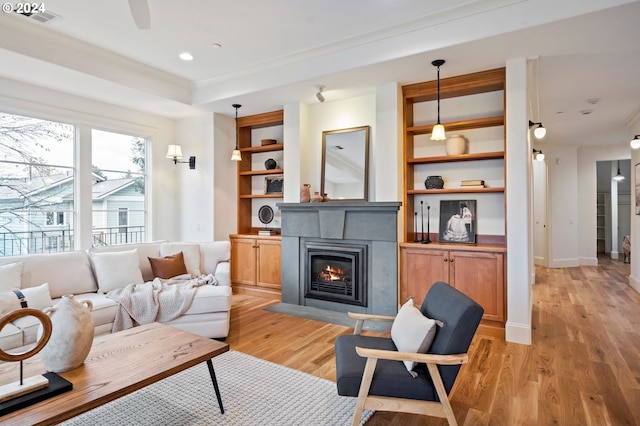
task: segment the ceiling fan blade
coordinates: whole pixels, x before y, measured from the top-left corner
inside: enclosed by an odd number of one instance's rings
[[[130,10],[133,18],[136,24],[139,29],[144,30],[150,29],[150,13],[148,4],[147,0],[128,0]]]

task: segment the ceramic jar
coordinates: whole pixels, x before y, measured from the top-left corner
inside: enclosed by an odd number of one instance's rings
[[[276,169],[277,165],[277,163],[274,159],[270,158],[265,161],[265,167],[267,170],[271,170]]]
[[[71,295],[63,295],[61,300],[54,306],[43,310],[50,316],[52,324],[52,331],[50,340],[40,352],[39,355],[48,371],[55,372],[63,372],[76,368],[83,364],[91,348],[94,336],[94,323],[90,312],[93,306],[91,300],[78,301]],[[42,327],[39,328],[38,336],[43,332]]]
[[[458,155],[465,154],[467,150],[467,141],[465,137],[461,135],[451,135],[447,140],[445,146],[446,151],[447,155]]]
[[[310,184],[304,184],[300,192],[300,201],[301,203],[305,203],[310,202]]]
[[[428,176],[426,180],[425,181],[425,188],[428,189],[443,189],[444,185],[444,181],[442,177],[443,176]]]
[[[317,190],[316,193],[315,191],[312,197],[311,195],[311,202],[321,202],[325,199],[324,198]]]

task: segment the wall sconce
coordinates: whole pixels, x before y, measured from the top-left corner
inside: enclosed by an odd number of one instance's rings
[[[437,123],[433,127],[431,136],[430,140],[446,140],[445,130],[444,126],[440,122],[440,66],[444,64],[446,60],[439,59],[431,62],[433,66],[437,67]]]
[[[545,156],[542,150],[533,149],[533,156],[535,160],[540,161],[544,161]]]
[[[238,113],[238,109],[242,106],[239,104],[232,104],[232,105],[235,109],[236,132],[236,142],[235,147],[232,153],[231,160],[234,161],[241,161],[242,159],[240,150],[238,148],[238,140],[237,127]]]
[[[167,153],[166,158],[173,160],[174,164],[181,163],[188,163],[190,169],[195,169],[196,160],[196,156],[190,156],[188,161],[180,161],[183,157],[182,151],[180,145],[169,145]]]
[[[323,94],[322,93],[325,87],[326,86],[320,86],[318,87],[319,91],[316,94],[317,99],[321,102],[321,103],[325,101],[325,98]]]
[[[613,180],[619,182],[625,179],[625,176],[621,174],[620,169],[620,162],[618,159],[618,166],[617,173],[613,178]]]
[[[538,139],[543,139],[546,134],[546,128],[544,128],[541,122],[535,123],[530,120],[529,121],[529,128],[532,128],[533,126],[537,126],[534,130],[534,136]]]
[[[633,139],[630,141],[630,145],[632,149],[636,149],[640,148],[640,135],[635,135]]]

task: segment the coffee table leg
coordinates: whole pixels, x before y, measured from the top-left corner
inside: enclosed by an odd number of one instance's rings
[[[218,385],[214,370],[213,364],[212,364],[211,360],[207,360],[206,362],[209,370],[213,385],[219,405],[221,413],[222,414],[224,414],[224,410]]]

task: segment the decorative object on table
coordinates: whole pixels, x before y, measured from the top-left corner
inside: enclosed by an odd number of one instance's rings
[[[272,208],[268,205],[264,205],[260,207],[258,213],[258,217],[261,223],[265,224],[265,228],[259,231],[259,235],[274,235],[275,231],[268,228],[268,224],[272,222],[274,218],[274,212]]]
[[[270,158],[265,161],[265,168],[268,170],[272,170],[277,168],[277,163],[274,159]]]
[[[25,316],[32,316],[39,320],[43,329],[43,332],[35,346],[26,352],[18,353],[8,353],[0,348],[0,361],[11,362],[19,361],[19,381],[10,383],[0,386],[0,403],[10,400],[40,389],[46,388],[49,384],[49,380],[41,375],[27,378],[23,378],[23,361],[39,353],[49,341],[52,331],[52,324],[50,319],[41,309],[30,308],[26,307],[27,302],[20,290],[14,291],[24,307],[20,309],[13,310],[0,318],[0,331],[12,321]]]
[[[427,205],[427,236],[425,241],[423,242],[426,244],[431,243],[430,236],[430,205]]]
[[[72,294],[62,295],[61,300],[53,307],[44,309],[44,312],[50,316],[53,328],[50,340],[40,353],[40,357],[48,370],[56,373],[71,370],[83,364],[91,348],[94,336],[94,323],[90,312],[93,307],[91,300],[77,301]],[[42,331],[41,327],[38,334]]]
[[[476,244],[476,200],[440,200],[440,217],[439,242],[450,242]]]
[[[315,191],[313,195],[311,197],[311,202],[322,202],[324,199],[322,195],[320,195],[319,191]]]
[[[300,201],[301,203],[305,203],[310,202],[311,198],[310,193],[310,184],[303,184],[303,186],[300,192]]]
[[[452,135],[446,140],[445,147],[447,155],[461,155],[467,153],[467,140],[464,136],[460,135]]]
[[[264,146],[270,145],[277,144],[277,140],[275,139],[262,139],[261,141],[261,145]]]
[[[421,199],[420,203],[421,217],[421,238],[420,242],[423,244],[427,243],[426,242],[424,235],[424,213],[423,209],[424,205],[424,203]]]
[[[428,176],[426,180],[425,181],[425,188],[428,189],[442,189],[444,186],[444,181],[442,177],[443,176]]]
[[[283,175],[277,176],[266,176],[265,179],[264,190],[265,194],[282,194],[283,190]]]
[[[416,243],[420,241],[418,237],[417,222],[418,224],[418,212],[414,212],[414,241],[412,242],[416,242]]]
[[[323,195],[323,200],[322,200],[323,202],[328,201],[332,200],[331,199],[325,192]]]
[[[461,182],[461,187],[464,188],[468,189],[477,188],[485,188],[485,181],[483,180],[464,180],[462,181]]]

